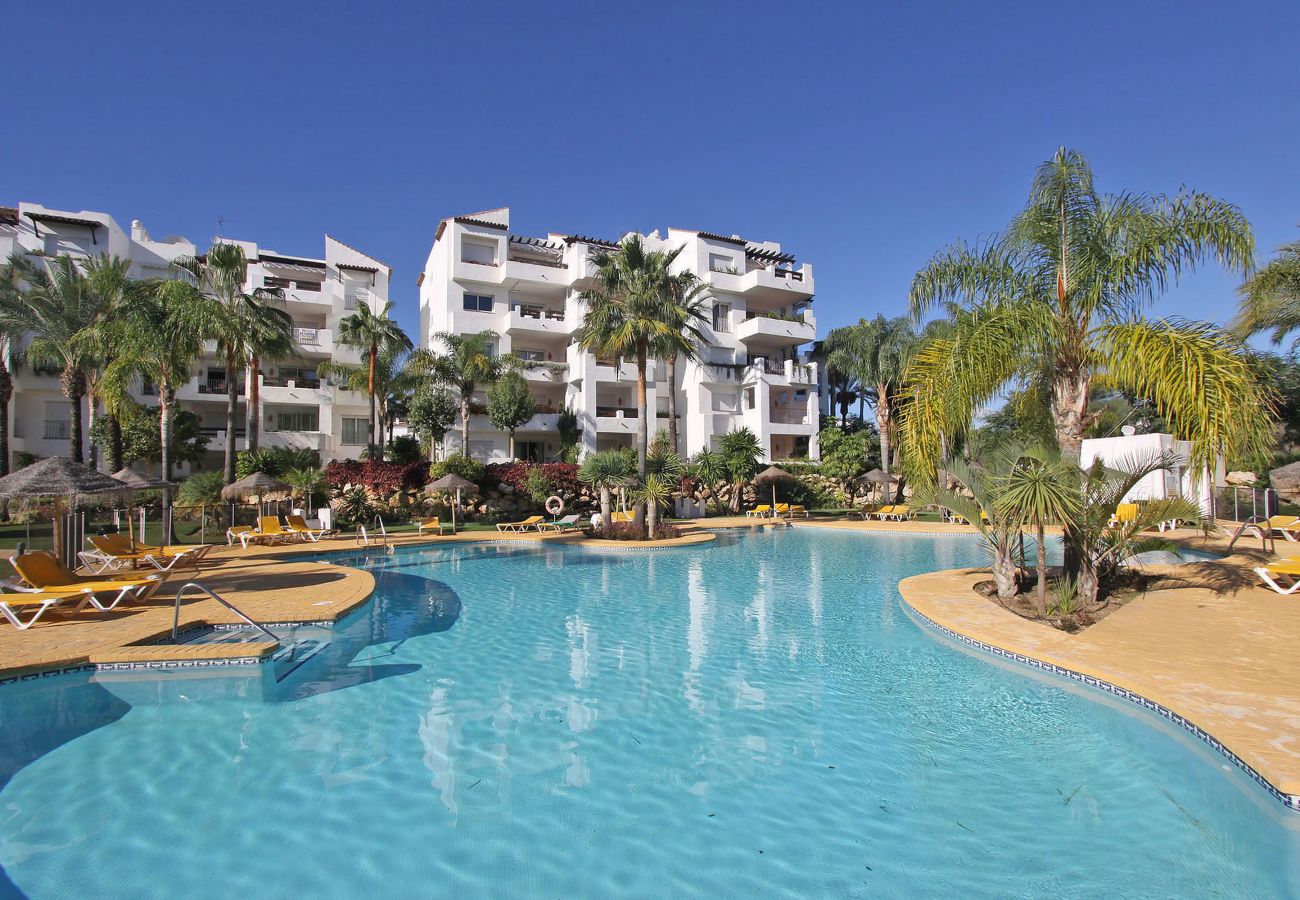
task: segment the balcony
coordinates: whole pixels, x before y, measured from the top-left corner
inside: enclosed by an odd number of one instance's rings
[[[598,432],[609,433],[634,434],[637,429],[637,411],[634,407],[630,409],[619,409],[607,407],[597,407],[596,423]]]
[[[329,384],[318,379],[290,379],[262,376],[259,398],[264,403],[310,404],[315,405],[332,399],[331,390]]]
[[[308,449],[323,452],[328,448],[330,435],[326,433],[317,431],[263,431],[260,436],[259,446],[271,448]]]
[[[810,311],[804,311],[792,319],[761,315],[757,315],[747,319],[739,325],[736,331],[737,338],[752,348],[756,346],[767,347],[789,347],[811,342],[816,339],[816,329],[815,320]]]
[[[792,302],[796,300],[812,298],[814,291],[812,266],[806,263],[799,269],[784,269],[773,266],[753,269],[740,276],[740,291],[747,298],[767,302]]]
[[[567,267],[562,264],[549,264],[533,259],[522,259],[511,256],[507,259],[502,280],[510,289],[522,288],[532,292],[540,292],[562,296],[567,292],[569,281],[569,272]]]
[[[299,350],[305,353],[324,354],[328,355],[333,353],[334,347],[333,330],[321,328],[293,327],[292,332],[293,339]]]
[[[186,401],[227,402],[226,381],[195,377],[178,387],[176,391],[176,399]],[[245,391],[245,382],[241,379],[237,384],[238,397],[243,398]]]
[[[500,285],[505,281],[506,267],[497,263],[490,263],[474,262],[462,259],[458,259],[454,262],[452,275],[455,280],[480,284]]]
[[[749,383],[761,380],[773,386],[815,386],[817,382],[817,368],[815,364],[798,362],[794,360],[774,360],[760,357],[753,360],[746,368],[742,377],[743,381]]]
[[[505,332],[514,335],[542,335],[566,338],[572,328],[566,319],[565,310],[537,305],[516,304],[507,312]]]
[[[319,306],[333,306],[335,299],[335,294],[329,283],[324,283],[320,291],[304,290],[296,287],[283,289],[283,293],[286,305],[303,304],[309,304]]]
[[[522,370],[521,373],[525,379],[531,382],[550,384],[564,383],[567,375],[568,367],[566,363],[544,362],[537,362]]]

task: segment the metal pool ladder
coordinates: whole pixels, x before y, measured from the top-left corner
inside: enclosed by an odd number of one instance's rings
[[[377,515],[373,524],[379,529],[379,536],[373,539],[373,540],[386,548],[388,552],[392,552],[393,548],[389,540],[382,517]],[[357,543],[363,546],[370,546],[372,539],[368,532],[365,525],[359,523],[358,526],[356,539]]]
[[[186,592],[192,589],[216,601],[233,612],[246,623],[260,631],[278,647],[281,643],[280,639],[262,625],[256,622],[235,606],[214,592],[197,582],[190,581],[183,585],[177,592],[175,600],[172,636],[173,643],[178,641],[178,632],[179,610],[182,598]]]

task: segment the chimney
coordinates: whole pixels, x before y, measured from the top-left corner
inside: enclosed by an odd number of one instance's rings
[[[138,219],[134,219],[131,224],[131,239],[135,242],[145,242],[150,240],[149,234],[142,222]]]

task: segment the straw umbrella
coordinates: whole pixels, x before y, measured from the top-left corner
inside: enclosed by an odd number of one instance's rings
[[[161,490],[168,491],[175,485],[171,482],[160,478],[139,473],[129,466],[121,469],[110,476],[126,485],[128,489],[126,493],[129,501],[133,501],[133,495],[135,490]],[[128,529],[130,537],[134,541],[133,522],[130,510],[131,503],[128,502]],[[142,533],[142,542],[145,537]],[[169,542],[165,539],[162,543]]]
[[[898,479],[891,475],[886,475],[881,469],[876,468],[861,476],[861,480],[867,481],[877,485],[879,489],[883,490],[884,484],[897,482]]]
[[[794,476],[784,470],[774,466],[770,466],[754,477],[753,482],[756,486],[770,482],[772,490],[772,507],[774,516],[776,509],[776,486],[778,482],[795,480]]]
[[[51,497],[68,500],[70,509],[76,509],[79,497],[124,491],[128,486],[119,480],[64,457],[53,457],[41,460],[0,479],[0,499]],[[73,566],[75,559],[69,560],[75,553],[75,547],[69,548],[62,543],[60,529],[56,521],[54,529],[55,552]]]
[[[289,484],[263,472],[255,472],[224,487],[221,492],[222,498],[233,503],[238,500],[256,498],[259,505],[259,515],[262,514],[261,505],[267,494],[288,492],[292,489]]]
[[[445,492],[455,491],[456,501],[452,508],[452,522],[453,534],[457,532],[456,517],[457,509],[461,502],[461,494],[462,490],[476,491],[478,489],[475,484],[454,473],[449,473],[428,486],[430,491]]]

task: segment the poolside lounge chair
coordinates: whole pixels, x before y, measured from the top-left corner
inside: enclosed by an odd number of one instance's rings
[[[611,521],[615,524],[629,524],[635,522],[635,512],[626,512],[614,511],[611,515]]]
[[[333,536],[337,532],[332,529],[314,529],[309,526],[304,516],[294,514],[286,517],[286,530],[298,535],[304,539],[313,542],[319,541],[323,537]]]
[[[1136,521],[1140,507],[1137,503],[1121,503],[1116,508],[1116,510],[1109,521],[1107,527],[1112,528]]]
[[[882,520],[886,520],[903,521],[911,518],[910,506],[906,505],[896,505],[889,508],[889,512],[881,516]]]
[[[867,514],[868,517],[873,517],[883,521],[893,514],[895,507],[893,504],[883,506]]]
[[[776,515],[788,518],[800,517],[807,518],[808,514],[806,508],[801,505],[793,505],[784,503],[776,504],[775,511]]]
[[[541,522],[536,525],[536,529],[540,532],[544,532],[551,531],[557,533],[562,533],[568,531],[581,529],[580,519],[580,515],[575,513],[563,517],[553,522]]]
[[[523,520],[515,522],[498,523],[496,527],[499,532],[524,532],[531,529],[538,524],[544,521],[544,516],[536,515]]]
[[[1278,594],[1287,595],[1293,594],[1300,589],[1300,560],[1281,560],[1262,567],[1255,567],[1254,571],[1266,584],[1270,588]],[[1280,584],[1286,580],[1288,584]]]
[[[767,517],[773,515],[773,509],[771,505],[767,504],[760,504],[745,512],[746,517]]]
[[[289,542],[296,537],[302,537],[298,533],[284,528],[278,516],[261,516],[259,519],[258,532],[262,537],[272,543],[279,541]]]
[[[1289,541],[1294,542],[1300,539],[1300,517],[1289,515],[1273,515],[1266,521],[1249,526],[1249,530],[1257,536],[1262,538],[1268,536],[1275,537],[1280,536]],[[1264,534],[1266,528],[1268,533]]]
[[[440,535],[444,534],[444,528],[450,527],[441,523],[440,517],[434,517],[422,519],[419,524],[418,530],[418,534],[422,535],[426,530],[431,531],[436,531]]]
[[[13,557],[10,561],[24,585],[11,585],[17,590],[29,593],[42,591],[51,593],[100,592],[121,592],[123,587],[132,586],[144,589],[138,592],[138,600],[148,599],[163,583],[164,574],[133,575],[129,576],[102,575],[81,576],[70,571],[64,563],[48,551],[35,551]]]
[[[268,539],[263,537],[253,526],[245,525],[234,525],[227,529],[226,533],[228,545],[233,545],[237,540],[245,550],[250,543],[265,543]]]
[[[87,570],[97,575],[128,568],[135,568],[144,563],[164,572],[182,564],[193,565],[197,570],[199,561],[210,551],[210,545],[196,545],[192,547],[182,547],[139,545],[126,536],[118,533],[88,537],[93,549],[79,552],[78,558]]]
[[[146,591],[157,590],[145,584],[121,583],[95,589],[88,586],[70,591],[48,591],[0,594],[0,615],[19,630],[26,630],[32,627],[47,610],[71,603],[76,602],[78,611],[88,605],[100,611],[109,612],[124,601],[135,599],[147,599]],[[25,622],[20,618],[20,610],[33,610]],[[108,600],[100,599],[106,597],[113,598]]]

